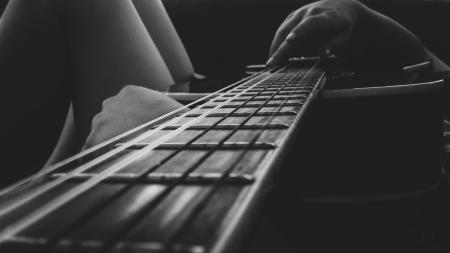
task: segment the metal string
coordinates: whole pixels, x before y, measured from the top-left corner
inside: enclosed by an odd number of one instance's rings
[[[127,131],[119,135],[87,149],[73,156],[63,160],[42,170],[31,176],[17,182],[10,186],[0,190],[0,198],[14,191],[20,187],[25,185],[59,169],[71,163],[109,146],[114,143],[121,140],[126,138],[133,134],[150,127],[156,123],[167,120],[183,110],[189,108],[194,105],[206,100],[219,94],[224,91],[232,89],[246,81],[253,79],[265,72],[261,71],[238,81],[223,88],[200,99],[186,105],[180,108],[170,112],[155,119]]]
[[[92,178],[50,201],[39,208],[33,211],[20,220],[9,226],[0,232],[0,242],[6,240],[47,215],[58,208],[91,188],[109,176],[113,174],[134,161],[142,157],[159,145],[198,121],[204,118],[211,113],[219,109],[229,101],[242,94],[248,90],[282,70],[283,69],[279,69],[272,74],[266,77],[239,93],[237,93],[233,96],[228,98],[225,102],[219,104],[204,114],[190,121],[185,125],[158,139],[154,143],[135,153],[124,158],[108,169],[98,174],[96,177]],[[75,175],[84,171],[101,162],[110,157],[146,138],[154,132],[150,131],[150,134],[147,133],[137,137],[131,141],[81,166],[62,177],[50,182],[21,199],[0,211],[0,217],[29,201],[35,197],[40,195],[69,179]],[[173,121],[172,119],[169,123],[160,125],[156,130],[160,130]],[[191,113],[187,112],[181,116]]]
[[[210,150],[199,159],[196,163],[191,166],[183,173],[181,177],[168,187],[154,199],[150,202],[144,207],[126,224],[122,230],[118,232],[114,235],[105,243],[101,252],[106,252],[113,248],[122,237],[131,231],[136,224],[140,221],[142,217],[146,215],[155,207],[180,183],[185,179],[200,165],[213,153],[227,140],[235,133],[250,119],[272,99],[276,95],[286,86],[288,82],[276,92],[262,104],[249,116],[241,123],[236,127],[225,137],[218,143],[215,148]],[[268,88],[271,86],[267,86],[264,90]],[[261,91],[256,94],[262,93]],[[255,96],[251,97],[254,98]]]
[[[238,107],[228,113],[223,117],[194,138],[189,141],[166,157],[157,164],[142,173],[137,177],[132,179],[128,184],[116,193],[98,204],[87,213],[75,221],[62,232],[54,236],[49,242],[49,247],[54,244],[59,240],[65,235],[73,230],[75,226],[79,225],[99,212],[109,204],[119,197],[132,187],[138,182],[167,162],[172,158],[198,139],[211,130],[232,114],[241,108],[246,104],[251,101],[257,96],[269,87],[268,85],[265,89],[260,91],[256,94],[249,98],[243,103]],[[176,184],[177,182],[173,183]]]

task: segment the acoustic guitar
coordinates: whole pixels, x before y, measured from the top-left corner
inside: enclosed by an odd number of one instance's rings
[[[352,74],[316,58],[291,60],[287,65],[260,71],[186,106],[192,109],[186,112],[181,108],[80,153],[0,191],[0,252],[237,252],[253,223],[268,192],[280,182],[276,174],[291,174],[291,181],[300,185],[302,198],[306,201],[378,201],[388,198],[400,198],[432,190],[439,180],[441,166],[439,152],[442,131],[439,99],[444,83],[441,79],[422,81],[414,75],[393,84],[385,83],[381,86],[350,87],[352,82],[363,82]],[[404,174],[404,167],[408,167],[414,176],[398,181]],[[382,181],[372,180],[370,175]],[[359,115],[362,109],[366,116]]]

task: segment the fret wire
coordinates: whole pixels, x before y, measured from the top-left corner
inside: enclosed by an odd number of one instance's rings
[[[297,100],[306,98],[306,96],[304,95],[297,95],[299,96],[285,97],[274,97],[272,100],[274,101],[283,100],[287,98],[289,100]],[[243,102],[246,100],[243,98],[238,98],[230,101],[231,102]],[[254,100],[251,101],[264,101],[264,98],[256,98],[258,97],[252,99]],[[214,102],[224,102],[224,99],[215,99],[211,101]]]
[[[216,151],[218,147],[224,143],[235,133],[240,129],[240,126],[244,125],[247,121],[251,119],[252,115],[247,118],[237,127],[231,132],[221,140],[215,148],[210,150],[199,159],[198,161],[185,171],[183,172],[182,176],[171,185],[165,189],[150,203],[146,206],[145,206],[136,214],[131,219],[122,230],[124,231],[116,233],[116,235],[111,237],[107,242],[101,252],[106,252],[112,249],[116,245],[120,238],[122,238],[131,231],[140,220],[147,214],[157,206],[170,192],[192,172],[199,166]],[[256,114],[264,105],[260,105],[262,106],[252,114]],[[266,102],[266,103],[270,101],[270,97]]]
[[[297,106],[301,106],[302,104],[302,102],[293,102],[289,103],[286,103],[282,105],[285,106],[291,106],[289,107]],[[247,104],[247,105],[242,108],[256,108],[260,105],[258,104]],[[235,108],[240,105],[228,104],[227,104],[222,107],[223,108]],[[277,103],[274,103],[270,104],[266,104],[265,106],[266,108],[271,107],[277,107],[280,105]],[[209,109],[213,107],[215,105],[205,105],[200,108],[202,109]]]
[[[212,129],[228,116],[224,116],[221,120],[218,121],[200,134],[188,142],[182,147],[173,152],[168,156],[166,157],[156,165],[150,168],[137,177],[131,181],[123,188],[109,198],[101,202],[95,207],[89,212],[77,219],[71,224],[61,233],[56,234],[51,240],[49,240],[47,248],[50,248],[56,244],[66,233],[70,233],[70,232],[75,229],[71,226],[76,226],[84,222],[105,208],[108,204],[113,203],[114,200],[119,197],[137,183],[143,178],[150,173],[154,171],[161,166],[171,159],[180,152],[184,150],[188,146],[195,141]],[[240,109],[239,107],[227,114],[231,114],[236,111]],[[251,101],[252,98],[249,98],[243,105]],[[174,182],[175,185],[178,181],[178,180]],[[183,181],[183,177],[179,179]]]
[[[295,116],[297,113],[294,111],[281,111],[276,114],[279,116]],[[251,114],[249,113],[251,112],[245,112],[241,113],[234,113],[228,117],[246,117]],[[270,116],[272,113],[272,111],[267,111],[265,112],[260,112],[255,115],[256,116]],[[226,114],[225,112],[221,113],[213,113],[207,116],[210,117],[224,117],[222,116]],[[192,116],[190,115],[185,116],[187,117],[195,117],[199,116],[196,114],[192,114]]]
[[[293,87],[300,87],[297,85],[302,84],[306,84],[303,82],[301,83],[289,84],[286,86],[285,86],[286,88]],[[256,87],[266,86],[270,84],[268,84],[263,82],[261,83],[259,83]],[[282,85],[273,84],[275,85],[271,85],[271,87],[278,87]],[[244,84],[239,87],[247,87],[250,85]]]
[[[207,150],[216,146],[218,144],[215,142],[200,142],[198,143],[193,143],[187,147],[184,148],[187,150]],[[226,142],[219,148],[222,150],[237,150],[241,149],[248,144],[245,142]],[[251,148],[256,149],[268,150],[276,148],[276,144],[272,142],[258,142]],[[156,150],[175,150],[184,145],[184,143],[178,143],[165,143],[160,145]],[[136,144],[129,149],[140,149],[149,144],[147,143],[143,143],[141,144]],[[260,128],[256,129],[259,130]]]
[[[307,94],[310,92],[308,91],[296,91],[291,94],[296,95],[302,95]],[[251,92],[238,96],[238,98],[241,97],[245,97],[252,96],[254,92]],[[261,96],[270,96],[274,93],[272,92],[266,92],[260,95]],[[233,96],[233,93],[228,93],[226,94],[225,94],[221,97],[225,97],[225,98]],[[277,94],[282,95],[287,95],[292,93],[285,92],[283,91]]]
[[[311,89],[307,87],[303,87],[301,86],[299,87],[283,88],[282,92],[283,91],[308,91]],[[251,88],[249,91],[251,92],[258,91],[262,89],[263,89],[263,87],[260,87],[256,88]],[[273,88],[267,89],[267,91],[273,91],[279,89],[275,87]],[[236,89],[229,93],[234,93],[239,91],[242,88],[237,88],[239,89]],[[244,89],[243,87],[242,89]]]
[[[181,238],[184,233],[194,222],[198,217],[201,212],[206,206],[209,201],[214,195],[215,193],[235,169],[235,168],[239,163],[252,145],[258,140],[264,131],[265,130],[260,130],[258,134],[252,138],[251,142],[247,146],[244,152],[241,153],[231,166],[229,166],[218,181],[214,183],[213,187],[200,201],[190,212],[186,218],[181,223],[176,231],[164,244],[165,251],[170,251],[178,240]],[[318,61],[307,73],[302,80],[305,80],[307,76],[318,63]],[[275,113],[271,116],[272,118],[265,124],[269,124],[275,117]],[[280,110],[283,108],[280,106],[276,110]],[[286,99],[284,102],[289,101]]]
[[[19,232],[44,217],[64,204],[78,196],[100,182],[110,174],[114,173],[135,160],[140,158],[148,152],[154,149],[158,144],[151,145],[133,154],[126,157],[105,171],[101,173],[95,178],[90,179],[65,193],[57,197],[40,207],[31,212],[8,227],[0,231],[0,242],[7,240],[11,236]],[[91,168],[95,165],[109,158],[130,146],[146,138],[154,132],[145,133],[128,142],[122,146],[115,149],[81,166],[62,177],[47,183],[40,188],[36,189],[31,193],[6,207],[0,211],[0,217],[30,201],[34,198],[42,194],[66,181],[78,173],[81,173]],[[186,128],[191,123],[193,124],[207,115],[217,110],[221,106],[219,105],[214,109],[209,111],[205,114],[187,123]],[[155,142],[163,142],[172,137],[170,134],[169,134],[156,140]],[[271,77],[282,70],[282,67],[270,75],[256,82],[255,84]],[[174,131],[174,135],[183,130],[182,128]],[[168,124],[174,122],[171,119]],[[182,115],[190,114],[187,112]],[[165,127],[164,123],[161,127]],[[239,93],[234,96],[240,95]]]
[[[216,125],[216,127],[212,130],[229,130],[234,128],[236,124],[218,124],[220,125]],[[251,130],[255,129],[259,129],[264,125],[258,124],[249,124],[243,126],[242,129]],[[195,125],[188,128],[185,130],[204,130],[210,126],[205,124],[205,125],[199,124],[201,125]],[[272,129],[281,129],[288,128],[288,125],[284,124],[274,124],[269,127]],[[177,129],[182,125],[172,125],[164,128],[163,130],[173,130]]]
[[[176,114],[183,110],[200,102],[208,100],[208,99],[229,89],[233,89],[238,86],[244,84],[248,81],[258,77],[265,72],[261,71],[252,75],[242,79],[200,99],[186,105],[180,108],[163,115],[157,118],[127,131],[117,136],[98,144],[83,151],[75,155],[63,160],[40,171],[3,189],[0,189],[0,198],[16,190],[20,190],[20,187],[23,187],[27,184],[34,181],[67,165],[90,154],[92,154],[112,144],[117,141],[119,141],[152,125],[158,122],[166,120],[172,116],[176,116]],[[272,71],[278,67],[275,67],[269,70]]]

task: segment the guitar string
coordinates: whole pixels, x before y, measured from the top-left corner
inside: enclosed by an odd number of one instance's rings
[[[277,107],[271,114],[268,118],[263,126],[255,136],[251,140],[246,146],[244,150],[240,153],[231,166],[223,173],[218,181],[214,183],[211,190],[204,194],[206,196],[200,195],[201,200],[193,202],[197,202],[196,206],[191,209],[189,214],[184,219],[181,224],[178,225],[178,229],[168,238],[164,244],[164,252],[168,252],[175,249],[175,244],[183,235],[186,230],[193,224],[207,204],[216,192],[229,176],[232,172],[236,170],[236,166],[241,162],[241,160],[244,156],[262,135],[267,128],[268,125],[275,119],[277,114],[289,100],[288,97],[294,93],[293,89],[289,94]],[[307,76],[313,71],[317,64],[314,64],[310,70],[304,75],[300,81],[296,81],[297,83],[296,87],[306,87],[303,83],[307,81],[311,82],[312,78]],[[291,79],[295,80],[297,78],[300,71],[298,71],[296,76]],[[293,82],[291,80],[288,84]],[[312,95],[310,93],[308,96]]]
[[[264,78],[256,82],[251,86],[227,99],[222,103],[220,103],[202,115],[190,121],[176,130],[158,139],[153,143],[133,154],[126,156],[120,161],[106,170],[100,173],[96,176],[75,187],[63,194],[51,200],[40,207],[32,211],[17,221],[0,231],[0,242],[4,241],[29,226],[76,197],[85,192],[109,176],[113,174],[134,161],[142,157],[155,148],[175,135],[216,111],[236,97],[244,93],[248,90],[279,72],[284,68],[281,68],[270,74]],[[0,211],[0,217],[38,196],[71,178],[75,175],[93,167],[91,165],[104,160],[105,155],[109,157],[129,147],[146,138],[150,134],[144,134],[106,154],[87,163],[74,170],[67,175],[50,182],[26,196]],[[172,123],[172,119],[169,123],[160,125],[157,129],[159,130]],[[187,111],[182,117],[190,113]]]
[[[30,194],[20,199],[15,202],[10,204],[6,207],[0,210],[0,217],[1,217],[24,204],[30,201],[37,196],[38,196],[59,185],[73,176],[79,173],[81,173],[103,162],[117,154],[125,149],[130,146],[135,144],[140,141],[147,138],[158,131],[162,130],[166,126],[172,123],[177,120],[172,120],[167,123],[160,126],[159,127],[141,135],[130,141],[122,146],[115,149],[81,166],[62,177],[55,180],[44,185],[40,188],[36,189]],[[198,117],[185,124],[193,123],[193,124],[200,119]],[[196,110],[192,110],[191,112],[187,112],[180,117],[191,113]],[[231,98],[227,101],[226,101],[219,106],[221,106],[227,103]],[[163,138],[164,136],[154,141],[156,142]],[[213,112],[217,107],[212,109]]]
[[[216,122],[207,129],[197,136],[184,144],[184,145],[173,152],[155,165],[143,172],[137,177],[127,184],[126,186],[110,197],[101,202],[89,212],[74,221],[72,226],[70,225],[63,231],[54,236],[49,242],[47,248],[50,247],[59,241],[63,236],[69,232],[73,231],[75,229],[73,226],[77,226],[83,223],[88,219],[92,217],[123,194],[138,182],[173,158],[176,155],[201,137],[220,123],[230,115],[231,115],[253,99],[254,98],[268,88],[267,86],[266,89],[260,91],[256,94],[249,98],[237,108],[236,108],[228,113],[218,121]]]
[[[181,177],[176,180],[173,184],[166,188],[156,197],[146,205],[142,208],[135,214],[133,216],[127,223],[123,225],[121,229],[112,236],[104,243],[103,247],[99,252],[107,252],[113,248],[118,242],[122,237],[129,233],[142,218],[153,210],[160,202],[166,198],[171,191],[188,177],[190,173],[191,173],[209,157],[219,147],[234,134],[250,119],[270,101],[276,95],[288,84],[286,84],[276,92],[262,104],[249,116],[241,123],[222,139],[215,148],[210,150],[205,154],[194,164],[184,171]],[[271,86],[269,86],[264,89],[266,89]]]
[[[181,182],[200,164],[215,150],[211,150],[207,154],[202,157],[199,161],[184,172],[182,177],[169,188],[163,193],[165,194],[160,194],[159,198],[154,199],[153,201],[153,205],[151,204],[147,205],[147,208],[143,207],[139,213],[134,215],[134,219],[131,221],[129,221],[127,226],[124,226],[124,230],[123,228],[122,231],[128,231],[129,229],[134,227],[135,223],[139,221],[140,220],[142,215],[144,215],[150,211],[155,206],[163,200],[171,191],[173,189]],[[106,242],[104,249],[101,251],[107,251],[110,246],[114,246],[114,243],[118,241],[118,238],[123,236],[124,232],[123,232],[118,231],[117,236],[112,236],[110,240]],[[234,133],[229,133],[228,137],[232,135]],[[221,145],[223,141],[224,141],[228,138],[226,138],[218,145]]]
[[[84,157],[107,147],[114,143],[126,138],[133,134],[135,134],[139,131],[146,131],[145,128],[149,128],[155,123],[167,120],[183,110],[188,109],[192,106],[206,100],[223,92],[227,90],[232,90],[237,86],[248,80],[256,78],[264,72],[262,71],[259,72],[240,80],[202,98],[161,116],[155,119],[127,131],[121,134],[87,149],[82,151],[75,155],[65,159],[38,172],[37,173],[19,181],[3,189],[0,189],[0,198],[18,189],[19,187],[24,186],[28,183],[32,182],[46,175],[64,167]],[[274,70],[275,68],[270,69]]]
[[[224,90],[229,89],[233,90],[233,86],[234,87],[244,82],[241,80],[224,88],[216,92],[215,94],[211,94],[201,99],[187,105],[186,106],[168,114],[160,117],[141,126],[126,132],[126,133],[111,140],[99,145],[103,147],[112,142],[116,139],[123,138],[134,132],[150,125],[154,122],[160,121],[161,119],[166,118],[172,114],[176,113],[180,110],[185,108],[193,104],[199,103],[201,101],[220,93]],[[21,186],[26,186],[25,184],[33,181],[61,167],[58,167],[64,165],[64,161],[53,167],[37,173],[38,175],[31,176],[27,179],[21,181],[8,188],[1,190],[0,194],[0,198],[7,194],[12,192],[17,189]],[[0,209],[0,217],[29,201],[36,196],[52,188],[50,185],[47,189],[39,188],[34,191],[32,195],[29,195],[25,198],[20,201],[18,201],[11,203],[3,209]],[[85,155],[97,147],[93,147],[93,148],[71,158],[66,159],[66,164]],[[262,74],[262,71],[259,73],[243,79],[245,81],[252,77],[256,78]],[[114,155],[116,153],[108,153],[110,154],[105,154],[104,159],[105,160]],[[103,159],[98,159],[97,163],[101,163]],[[190,111],[190,113],[195,112],[195,109]],[[60,181],[65,181],[61,177]],[[53,183],[57,186],[57,181]],[[154,129],[152,133],[156,133]],[[89,165],[93,166],[96,164],[91,164]],[[120,150],[117,148],[116,152]],[[274,68],[270,69],[273,70]]]

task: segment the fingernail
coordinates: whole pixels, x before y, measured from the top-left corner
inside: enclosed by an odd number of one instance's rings
[[[272,57],[270,57],[266,63],[266,66],[269,66],[273,64],[274,62],[274,58]]]

